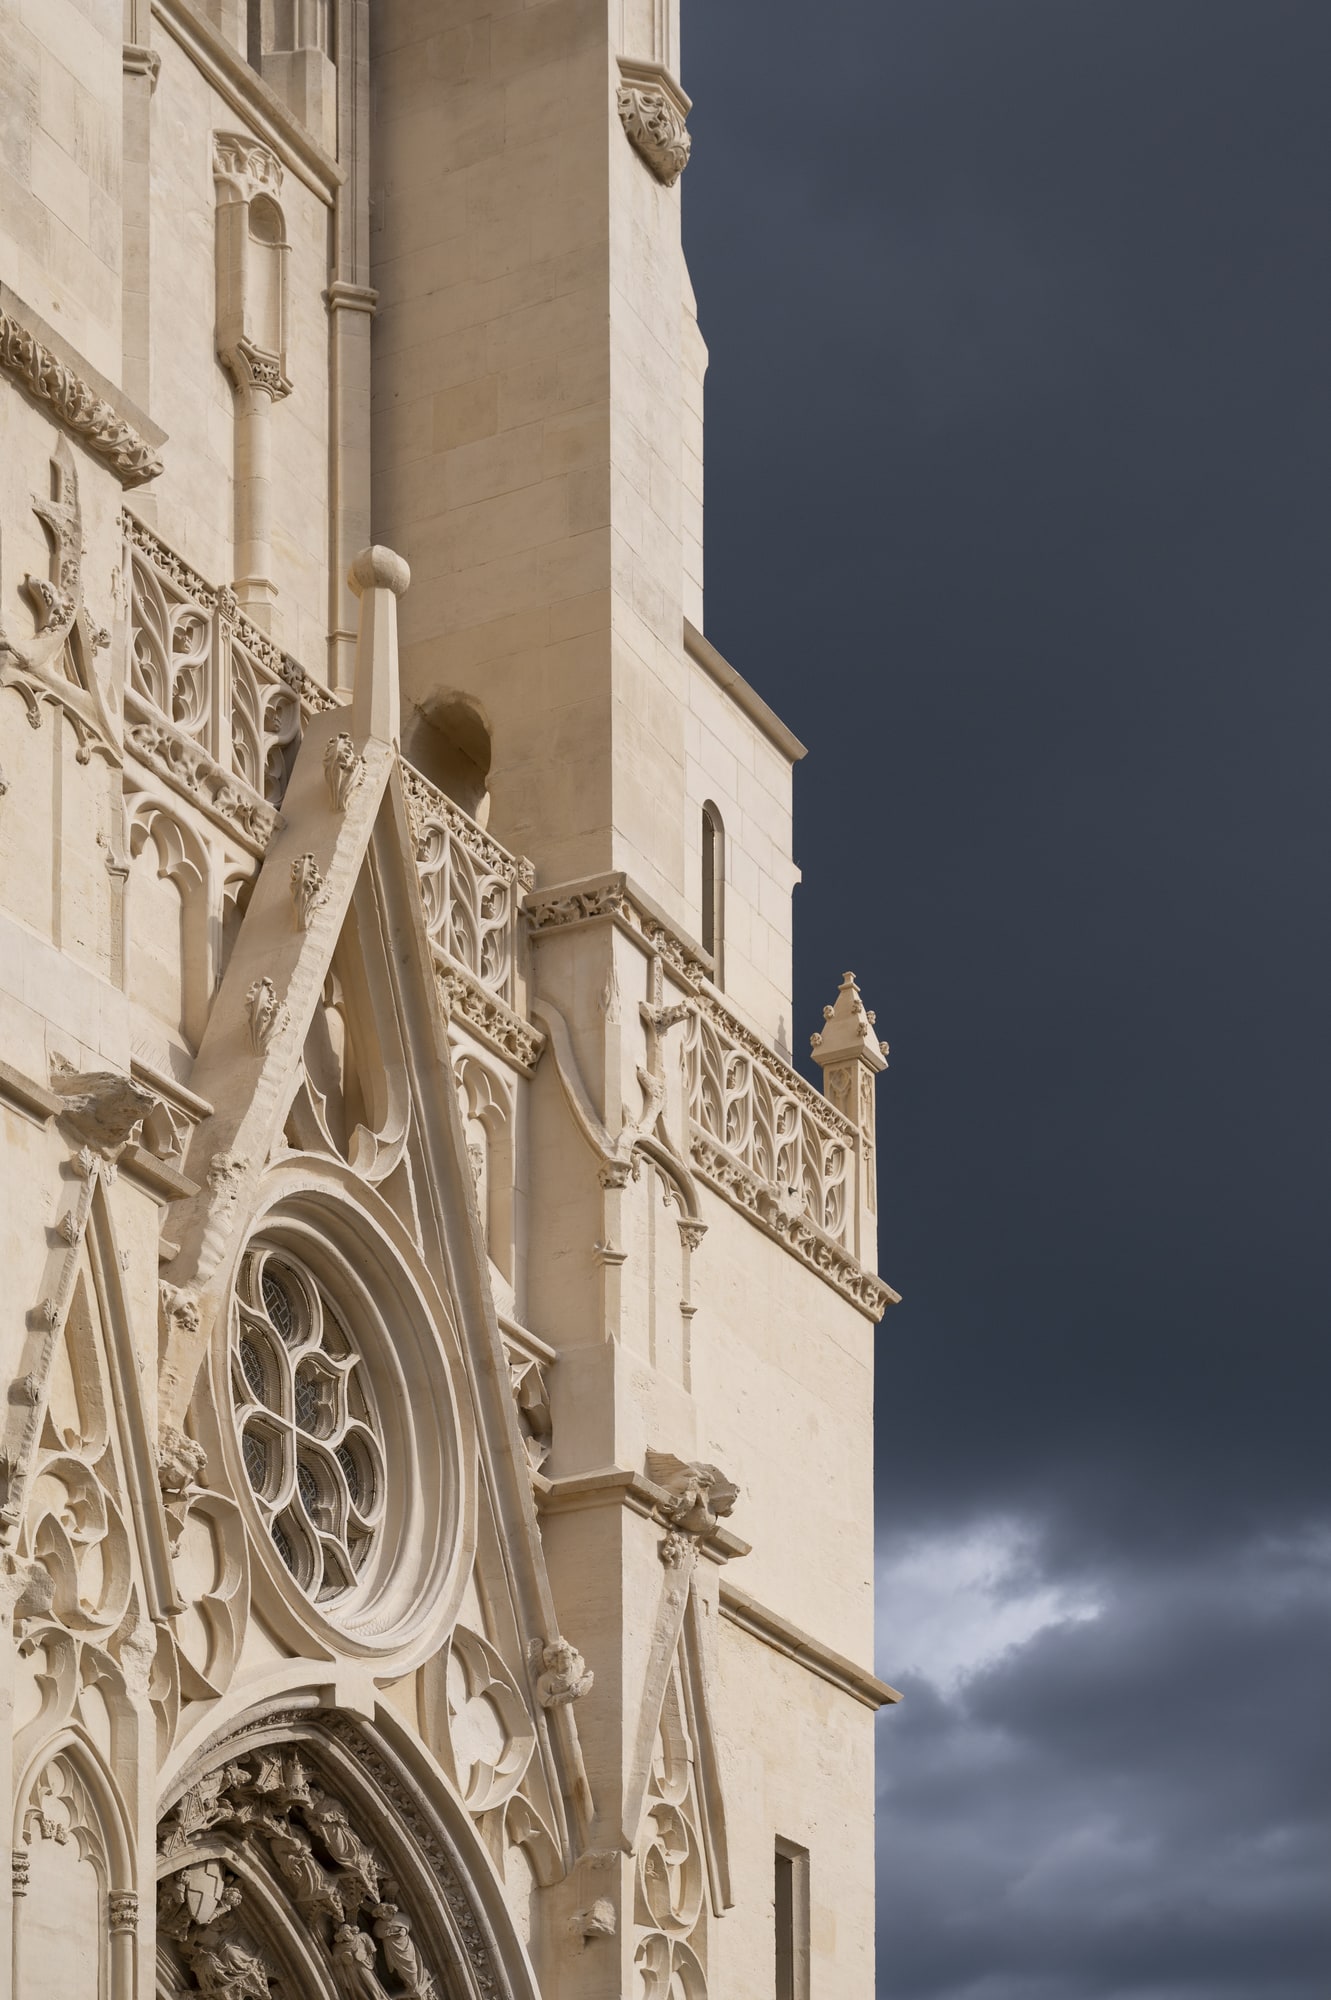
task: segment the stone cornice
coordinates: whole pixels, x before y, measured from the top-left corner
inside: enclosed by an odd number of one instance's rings
[[[658,906],[621,871],[612,872],[538,890],[525,897],[524,906],[532,942],[588,924],[611,922],[646,950],[659,953],[689,990],[696,991],[700,981],[710,978],[714,962],[698,943],[673,927]]]
[[[6,285],[0,284],[0,367],[71,433],[83,446],[105,461],[124,487],[138,486],[162,472],[160,449],[167,436]]]
[[[748,718],[753,721],[769,742],[792,764],[807,756],[807,748],[738,672],[691,622],[685,618],[683,625],[683,641],[686,655],[702,668]]]
[[[694,1124],[690,1136],[690,1165],[703,1182],[795,1256],[871,1321],[880,1321],[888,1305],[900,1302],[900,1295],[876,1275],[864,1269],[853,1254],[797,1208],[783,1204],[776,1190],[760,1179],[724,1147]]]
[[[545,1049],[544,1034],[509,1007],[457,961],[434,946],[433,951],[436,983],[446,1018],[469,1030],[496,1054],[524,1074],[530,1076]]]
[[[720,1582],[720,1615],[753,1638],[775,1650],[873,1710],[901,1701],[900,1693],[868,1671],[838,1653],[722,1578]]]
[[[288,169],[329,206],[346,177],[346,171],[318,145],[277,95],[186,0],[152,0],[152,13],[226,103],[265,141]]]

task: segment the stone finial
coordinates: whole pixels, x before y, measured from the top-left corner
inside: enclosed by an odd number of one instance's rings
[[[373,545],[361,551],[351,564],[348,579],[351,589],[359,597],[371,590],[387,589],[400,598],[410,585],[410,568],[405,559],[385,545]]]
[[[354,735],[360,744],[369,739],[395,745],[400,737],[400,705],[398,671],[397,601],[410,584],[410,569],[405,560],[387,547],[376,545],[361,551],[351,565],[347,582],[361,600],[351,715]]]
[[[824,1008],[825,1029],[811,1036],[812,1057],[822,1067],[856,1058],[877,1073],[887,1066],[888,1044],[874,1035],[875,1013],[865,1009],[854,973],[848,970],[843,976],[835,1004]]]

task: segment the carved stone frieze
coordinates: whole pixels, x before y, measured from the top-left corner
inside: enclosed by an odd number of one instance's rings
[[[446,1017],[451,1020],[455,1015],[485,1043],[529,1075],[535,1067],[545,1047],[545,1037],[504,1003],[485,990],[476,979],[451,962],[436,956],[436,981]]]
[[[782,1204],[775,1191],[696,1126],[691,1135],[690,1156],[694,1168],[706,1183],[755,1221],[869,1317],[877,1321],[897,1296],[883,1280],[863,1268],[852,1254],[803,1214]]]
[[[181,1795],[159,1830],[159,1850],[165,1871],[159,1887],[158,1931],[177,1951],[203,1992],[234,2000],[270,2000],[269,1982],[277,1972],[259,1935],[248,1927],[243,1886],[214,1850],[229,1841],[246,1844],[250,1868],[265,1853],[271,1868],[270,1896],[280,1895],[297,1913],[296,1933],[312,1933],[337,1970],[347,2000],[436,2000],[439,1988],[414,1936],[412,1919],[374,1841],[357,1829],[345,1804],[320,1786],[296,1747],[272,1746],[232,1758]]]
[[[196,744],[158,717],[128,721],[125,749],[231,833],[256,855],[263,854],[281,818],[275,809],[227,771]],[[127,715],[136,712],[133,694],[126,694]]]
[[[0,366],[40,401],[50,406],[53,414],[91,450],[108,462],[126,486],[138,485],[161,474],[162,461],[157,451],[76,373],[18,320],[0,308]]]

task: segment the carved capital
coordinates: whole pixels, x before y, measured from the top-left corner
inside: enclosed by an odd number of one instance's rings
[[[124,1891],[112,1891],[108,1896],[107,1909],[108,1927],[111,1934],[136,1932],[138,1923],[138,1901],[136,1893]]]
[[[661,65],[620,60],[621,83],[617,93],[617,109],[629,140],[657,178],[667,187],[673,186],[689,161],[692,140],[685,126],[691,103],[673,77]]]
[[[217,132],[214,136],[213,173],[221,198],[247,202],[264,192],[276,199],[282,188],[283,169],[276,155],[260,141],[245,133]]]

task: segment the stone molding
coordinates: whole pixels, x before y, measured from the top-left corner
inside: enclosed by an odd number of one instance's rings
[[[642,947],[664,959],[690,992],[696,992],[699,982],[710,979],[714,962],[698,943],[673,927],[658,906],[621,871],[613,872],[539,890],[527,896],[524,904],[530,939],[536,943],[551,934],[585,924],[610,921]]]
[[[689,620],[683,622],[683,641],[685,654],[705,671],[712,680],[757,727],[770,743],[792,764],[807,756],[807,748],[741,675]]]
[[[455,1016],[491,1050],[528,1076],[533,1072],[545,1046],[545,1036],[485,988],[475,976],[436,949],[436,982],[447,1021]]]
[[[0,367],[47,409],[84,446],[106,462],[125,487],[137,486],[160,475],[163,465],[159,449],[167,436],[130,405],[125,397],[71,350],[52,329],[6,286],[0,285]]]
[[[901,1296],[882,1280],[864,1269],[853,1255],[804,1214],[783,1206],[776,1192],[722,1146],[695,1126],[690,1137],[690,1162],[702,1181],[806,1264],[868,1318],[877,1322],[889,1304],[899,1303]]]
[[[899,1692],[738,1588],[728,1578],[721,1578],[719,1610],[722,1617],[763,1644],[790,1659],[874,1711],[903,1699]]]
[[[152,13],[230,109],[244,120],[296,177],[330,207],[347,171],[314,141],[307,129],[279,97],[187,0],[152,0]]]
[[[619,58],[620,82],[617,93],[617,108],[628,139],[659,181],[666,187],[673,187],[689,160],[692,142],[685,123],[692,103],[669,71],[662,64]]]

